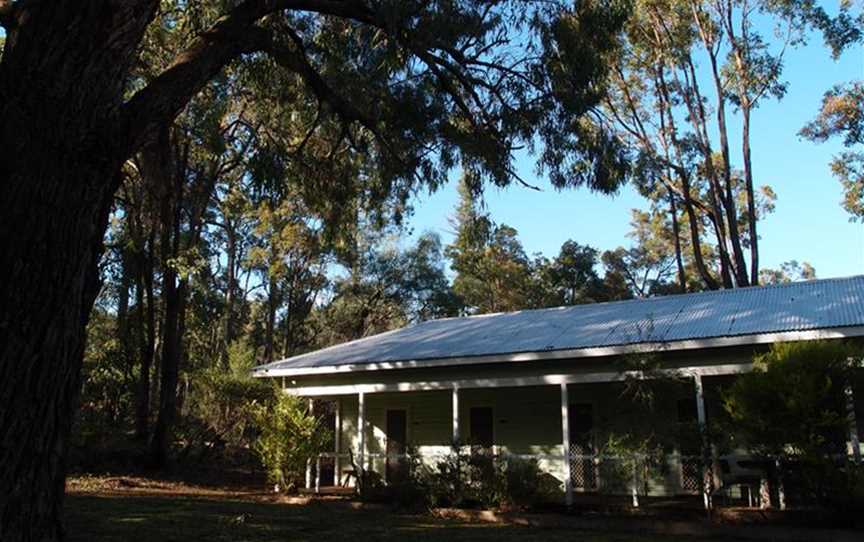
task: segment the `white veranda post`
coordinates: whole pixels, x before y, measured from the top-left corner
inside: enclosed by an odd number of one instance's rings
[[[562,435],[563,466],[565,491],[565,501],[567,506],[572,505],[573,499],[573,493],[571,469],[570,444],[569,409],[569,395],[567,383],[560,384],[561,400],[561,413]]]
[[[342,413],[342,403],[341,398],[337,398],[335,404],[334,435],[334,486],[341,486],[341,463],[340,459],[341,449],[341,429],[342,425],[341,421]]]
[[[312,485],[312,459],[310,456],[306,461],[305,484],[305,489],[311,489]],[[314,401],[311,397],[308,400],[308,413],[310,416],[314,416]]]
[[[853,388],[851,383],[847,383],[845,389],[847,416],[849,431],[850,444],[852,449],[853,460],[855,464],[860,464],[861,460],[860,439],[859,441],[858,426],[856,416],[854,395]]]
[[[460,431],[459,402],[459,388],[455,386],[452,390],[452,443],[454,447],[459,445],[461,440]]]
[[[365,439],[366,435],[365,425],[366,421],[365,394],[364,392],[358,392],[358,423],[357,425],[359,445],[358,450],[358,474],[357,472],[358,477],[362,476],[365,468]]]

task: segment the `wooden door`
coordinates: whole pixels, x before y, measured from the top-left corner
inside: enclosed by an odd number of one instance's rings
[[[470,436],[469,443],[473,446],[478,446],[482,448],[491,450],[494,443],[493,410],[491,407],[472,407],[469,412],[470,416]]]

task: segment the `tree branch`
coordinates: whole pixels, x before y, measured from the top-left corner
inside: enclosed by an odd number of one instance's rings
[[[128,142],[127,148],[117,149],[124,157],[136,151],[155,130],[171,121],[200,90],[226,65],[242,54],[261,50],[262,42],[273,41],[262,37],[263,30],[254,25],[267,15],[280,11],[303,11],[340,17],[366,24],[377,25],[374,12],[359,0],[247,0],[219,19],[184,51],[177,56],[169,67],[130,99],[123,108],[122,116],[118,124],[121,137],[116,140]]]

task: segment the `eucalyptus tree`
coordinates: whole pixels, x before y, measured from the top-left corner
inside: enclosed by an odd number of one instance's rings
[[[761,271],[762,276],[760,281],[764,284],[782,284],[796,281],[811,280],[816,279],[816,271],[814,267],[807,262],[799,262],[795,260],[792,260],[782,263],[778,269],[763,268]]]
[[[273,361],[276,350],[277,317],[284,307],[283,325],[285,334],[283,355],[289,355],[297,345],[297,334],[310,312],[318,294],[327,282],[325,271],[328,260],[321,238],[320,227],[299,200],[290,197],[279,200],[263,200],[253,211],[253,243],[244,264],[257,271],[266,292],[266,305],[263,362]]]
[[[595,171],[605,167],[605,141],[592,135],[577,119],[593,105],[594,94],[586,91],[601,71],[608,38],[597,31],[609,27],[574,24],[581,20],[603,20],[605,5],[582,3],[575,10],[557,2],[413,2],[381,0],[240,0],[233,2],[171,3],[161,12],[159,0],[106,0],[43,2],[27,0],[0,0],[0,21],[6,33],[0,65],[0,167],[0,248],[7,263],[0,270],[0,488],[0,537],[4,540],[53,540],[63,537],[60,523],[67,438],[78,386],[85,328],[99,285],[98,266],[108,217],[125,161],[147,145],[164,141],[176,116],[226,67],[242,59],[256,59],[293,81],[284,91],[285,113],[321,111],[305,129],[314,134],[321,123],[341,127],[329,134],[326,154],[350,145],[363,160],[364,172],[359,178],[372,195],[409,194],[417,185],[439,186],[455,162],[467,163],[484,179],[504,186],[511,181],[513,152],[519,145],[556,142],[563,136],[568,146],[551,148],[575,168],[587,156]],[[185,31],[177,48],[166,48],[152,78],[138,75],[144,39],[161,25]],[[547,69],[565,55],[585,61],[573,93],[566,95],[546,79]],[[339,201],[345,179],[311,177],[306,192]],[[546,47],[546,30],[564,20],[579,30],[566,48]],[[555,110],[554,123],[539,123]],[[559,187],[571,184],[565,176],[558,176]]]
[[[320,328],[317,338],[319,346],[326,346],[394,329],[409,324],[431,319],[457,315],[461,307],[460,300],[451,287],[445,273],[445,265],[440,238],[433,233],[424,233],[411,245],[405,248],[399,247],[398,238],[373,236],[356,258],[344,276],[337,277],[333,282],[332,299],[317,311],[317,323]]]
[[[821,9],[806,1],[716,0],[640,0],[620,37],[617,60],[604,85],[604,121],[635,165],[628,172],[655,207],[661,200],[672,220],[679,285],[688,284],[681,247],[685,244],[683,232],[687,232],[690,253],[699,282],[708,288],[745,286],[758,283],[759,255],[757,226],[761,199],[774,197],[771,189],[754,186],[750,131],[753,111],[766,100],[783,98],[787,85],[782,79],[783,62],[788,49],[802,42],[807,28],[816,21],[830,21]],[[741,175],[737,174],[730,145],[729,110],[734,107],[742,119]],[[704,258],[705,234],[712,231],[718,269],[713,269]],[[755,21],[768,21],[776,25],[776,37],[770,39],[763,35]],[[698,66],[699,59],[707,60],[706,66]],[[677,216],[683,207],[684,217]]]
[[[835,156],[830,165],[831,170],[841,183],[844,195],[842,206],[851,216],[850,221],[864,221],[864,80],[859,80],[836,86],[824,94],[820,110],[816,118],[801,130],[801,135],[813,141],[823,142],[833,138],[842,138],[842,143],[846,150]]]
[[[536,298],[532,288],[532,264],[519,240],[515,229],[506,225],[494,224],[488,213],[481,210],[481,203],[471,189],[470,177],[465,176],[460,184],[460,202],[452,221],[456,231],[456,239],[445,249],[455,275],[453,282],[453,291],[464,301],[467,312],[476,314],[520,310],[532,306],[532,298]]]

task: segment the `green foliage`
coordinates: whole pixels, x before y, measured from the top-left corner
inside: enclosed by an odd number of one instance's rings
[[[739,377],[724,396],[724,408],[729,417],[729,431],[742,440],[738,443],[756,454],[777,457],[789,476],[798,477],[799,497],[805,502],[816,503],[838,512],[860,512],[864,507],[864,493],[862,489],[862,467],[851,463],[847,457],[847,438],[849,433],[845,388],[852,385],[864,354],[858,344],[839,341],[776,343],[768,353],[754,357],[754,372]]]
[[[373,244],[360,251],[354,260],[348,276],[337,278],[334,282],[333,297],[329,304],[318,313],[319,344],[328,345],[390,330],[407,324],[430,319],[457,315],[461,302],[454,293],[445,274],[441,243],[438,235],[427,233],[418,238],[415,244],[405,249],[394,246]]]
[[[93,313],[87,328],[88,338],[84,359],[82,379],[84,383],[81,390],[80,403],[80,412],[77,422],[77,430],[81,432],[81,437],[98,439],[107,434],[123,427],[128,423],[134,402],[134,383],[133,368],[117,336],[117,320],[113,315],[102,309],[97,308]]]
[[[255,348],[249,342],[247,337],[235,340],[228,346],[228,367],[232,375],[238,379],[250,378],[251,371],[257,364]]]
[[[841,183],[845,195],[841,205],[851,216],[851,221],[864,221],[864,149],[864,97],[864,81],[859,80],[843,85],[838,85],[825,93],[819,113],[815,119],[800,131],[800,135],[815,142],[823,142],[836,137],[842,138],[843,146],[848,150],[837,155],[830,164],[831,170]],[[864,28],[863,21],[860,28]]]
[[[608,494],[629,493],[634,490],[641,495],[647,495],[651,483],[662,481],[667,473],[667,465],[664,447],[650,437],[630,434],[610,434],[599,448],[599,454],[602,458],[599,465],[600,492]]]
[[[469,508],[492,508],[499,507],[528,508],[551,502],[560,492],[560,482],[541,470],[535,459],[524,459],[512,455],[494,456],[484,449],[472,448],[467,454],[463,449],[454,447],[449,455],[437,463],[433,469],[425,469],[416,471],[422,476],[416,482],[428,492],[432,505]]]
[[[769,352],[754,357],[754,371],[739,377],[724,396],[723,403],[735,431],[747,448],[759,454],[786,457],[820,457],[827,453],[845,452],[845,443],[848,430],[845,408],[844,388],[849,381],[853,367],[859,362],[862,356],[860,348],[852,344],[839,341],[780,343],[773,345]]]
[[[783,262],[779,269],[764,268],[760,270],[760,284],[782,284],[795,281],[810,280],[816,279],[816,272],[812,265],[807,262],[800,262],[793,260],[787,262]]]
[[[235,343],[232,347],[231,372],[226,373],[220,369],[209,369],[195,375],[193,387],[188,400],[189,409],[182,425],[185,435],[186,444],[181,456],[197,451],[198,460],[214,452],[220,452],[223,460],[236,459],[246,463],[251,460],[246,452],[252,447],[258,435],[259,410],[271,408],[276,400],[277,390],[268,382],[250,377],[247,367],[250,359],[248,348]]]
[[[268,478],[282,489],[291,491],[302,477],[305,471],[306,463],[323,451],[330,438],[328,431],[321,426],[321,420],[308,411],[307,406],[302,399],[285,393],[277,392],[278,397],[272,405],[258,405],[254,410],[254,416],[259,434],[253,448],[259,455],[267,471]]]
[[[456,275],[453,281],[453,291],[463,300],[467,312],[479,314],[596,302],[618,297],[600,278],[595,269],[598,262],[598,250],[569,240],[563,244],[558,255],[552,261],[539,255],[532,260],[528,258],[515,229],[505,225],[496,225],[482,209],[468,176],[464,176],[459,186],[460,200],[453,222],[456,233],[455,241],[446,248],[445,252]]]

